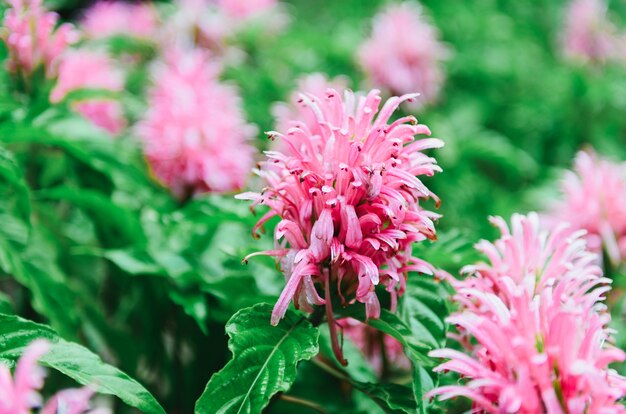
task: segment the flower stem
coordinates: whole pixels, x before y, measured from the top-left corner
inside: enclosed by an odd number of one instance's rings
[[[279,398],[284,401],[303,406],[310,408],[320,413],[324,414],[328,414],[328,411],[318,404],[308,400],[292,396],[281,394]]]
[[[341,345],[339,343],[337,332],[337,328],[332,307],[332,302],[330,292],[330,279],[327,273],[326,277],[325,290],[325,302],[326,314],[328,323],[332,346],[333,352],[335,356],[342,366],[347,366],[348,362],[344,359]]]

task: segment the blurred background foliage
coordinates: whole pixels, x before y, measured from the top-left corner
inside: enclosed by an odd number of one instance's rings
[[[244,266],[240,260],[247,254],[273,246],[269,234],[256,241],[249,233],[256,220],[245,203],[226,195],[201,196],[181,204],[153,179],[132,136],[113,140],[62,105],[47,107],[45,91],[34,91],[29,106],[7,92],[9,79],[3,70],[0,80],[0,175],[2,182],[0,241],[0,309],[49,324],[66,339],[80,342],[142,383],[156,396],[168,413],[188,413],[211,376],[230,359],[223,325],[237,310],[262,302],[274,303],[284,283],[272,259],[256,258]],[[559,42],[566,4],[563,0],[512,1],[500,0],[451,1],[422,0],[423,8],[450,50],[444,65],[447,80],[437,102],[419,110],[416,116],[447,144],[434,154],[444,171],[427,182],[442,201],[439,242],[417,246],[420,256],[455,275],[461,266],[477,260],[472,243],[494,235],[486,217],[540,209],[554,196],[561,169],[569,167],[576,151],[589,145],[613,159],[626,159],[626,64],[582,64],[564,59]],[[355,50],[371,29],[371,17],[387,2],[371,0],[295,0],[283,2],[291,23],[276,36],[265,36],[261,27],[251,27],[232,40],[245,52],[243,61],[225,69],[223,78],[239,87],[249,121],[259,126],[257,146],[263,150],[269,145],[262,131],[274,129],[270,108],[275,101],[287,101],[299,75],[314,72],[348,76],[354,89],[365,88],[364,78],[355,58]],[[312,362],[304,362],[290,394],[315,400],[321,397],[328,412],[375,412],[379,409],[361,393],[352,393]],[[121,98],[132,120],[145,110],[141,96],[150,80],[148,63],[136,67]],[[79,0],[50,0],[46,3],[67,19],[79,17],[86,4]],[[626,1],[610,1],[609,17],[621,28],[626,28]],[[285,414],[295,409],[289,402],[274,400],[266,411]],[[119,40],[110,46],[123,52],[137,45]]]

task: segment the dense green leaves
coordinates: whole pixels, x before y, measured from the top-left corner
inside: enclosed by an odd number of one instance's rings
[[[239,311],[226,325],[226,331],[230,338],[229,348],[233,354],[233,359],[219,372],[212,377],[196,405],[195,414],[224,413],[259,413],[269,402],[271,397],[278,392],[287,391],[295,379],[297,362],[313,358],[318,352],[318,330],[302,317],[289,310],[284,318],[275,328],[269,324],[272,307],[266,303]]]
[[[80,345],[63,340],[51,328],[25,320],[16,316],[0,314],[0,359],[12,363],[22,354],[26,346],[35,339],[45,339],[51,342],[52,346],[49,352],[41,358],[41,363],[63,373],[84,385],[92,385],[100,393],[115,395],[129,405],[137,408],[148,414],[165,414],[164,410],[149,392],[136,381],[117,369],[103,362],[99,357]]]

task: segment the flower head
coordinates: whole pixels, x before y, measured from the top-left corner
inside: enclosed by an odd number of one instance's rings
[[[447,398],[463,396],[471,399],[476,410],[492,413],[614,413],[626,411],[617,401],[626,394],[626,380],[607,368],[611,362],[625,360],[624,352],[605,344],[610,337],[607,325],[610,318],[602,302],[603,296],[610,288],[600,269],[595,263],[595,255],[586,250],[582,232],[572,232],[564,225],[550,232],[540,230],[538,216],[532,213],[527,216],[513,215],[511,230],[501,218],[491,219],[503,234],[494,244],[482,240],[476,247],[488,257],[489,262],[465,268],[466,278],[460,281],[451,280],[456,292],[454,299],[460,306],[460,310],[449,318],[449,322],[457,326],[460,334],[454,337],[467,349],[469,355],[450,349],[433,351],[430,356],[450,359],[438,367],[435,371],[452,371],[461,374],[464,384],[439,387],[430,394]]]
[[[377,85],[382,85],[394,94],[403,94],[411,92],[420,92],[419,102],[423,103],[435,100],[439,92],[443,79],[443,75],[439,62],[446,57],[447,52],[443,45],[439,42],[437,30],[425,20],[418,6],[406,2],[389,6],[374,18],[372,36],[361,45],[358,53],[358,57],[372,84]]]
[[[415,94],[390,98],[380,110],[381,97],[376,89],[364,96],[356,96],[350,91],[345,91],[343,98],[338,91],[329,88],[323,95],[301,94],[301,103],[307,107],[316,126],[313,130],[305,123],[297,123],[284,133],[274,132],[269,134],[285,141],[285,152],[269,151],[258,173],[265,181],[266,186],[261,193],[244,193],[238,198],[254,200],[253,205],[267,205],[271,210],[255,225],[255,231],[271,218],[277,216],[281,219],[274,230],[278,249],[265,253],[282,258],[281,264],[287,283],[273,311],[272,323],[277,325],[293,298],[297,307],[311,312],[314,305],[330,304],[330,291],[337,295],[345,305],[358,301],[365,304],[368,317],[378,318],[381,309],[375,288],[382,284],[389,293],[394,308],[397,295],[404,292],[408,271],[432,272],[431,266],[412,255],[412,242],[435,238],[434,219],[439,216],[420,207],[420,199],[436,198],[416,176],[431,176],[440,170],[434,159],[425,155],[422,150],[441,147],[443,143],[436,139],[415,139],[418,134],[430,134],[429,129],[410,115],[390,123],[390,118],[401,102],[415,98]],[[316,284],[324,291],[324,299],[319,295]]]
[[[82,21],[82,28],[88,37],[95,39],[105,38],[118,35],[122,35],[145,39],[151,39],[156,33],[158,26],[158,17],[156,11],[152,5],[143,2],[137,3],[131,3],[122,1],[108,0],[103,1],[99,1],[87,10]]]
[[[605,0],[572,0],[567,11],[563,40],[565,54],[570,58],[594,61],[603,61],[615,56],[619,49],[619,41],[616,33],[616,29],[608,20],[606,14],[608,7]]]
[[[552,206],[547,218],[552,224],[556,225],[560,222],[569,222],[574,229],[583,229],[587,231],[586,236],[589,248],[593,251],[601,254],[603,250],[613,265],[617,265],[626,259],[626,164],[618,164],[599,157],[594,153],[581,151],[577,154],[573,171],[568,171],[564,178],[562,186],[563,199]]]
[[[44,340],[36,340],[27,347],[17,364],[13,377],[8,367],[0,363],[0,414],[30,414],[32,409],[42,406],[42,398],[38,391],[44,386],[45,371],[37,365],[38,360],[49,351],[49,343]],[[59,392],[42,408],[41,414],[53,414],[60,412],[59,408],[63,407],[63,414],[77,414],[86,413],[89,408],[89,400],[93,393],[89,388],[82,389],[70,389]],[[106,412],[101,410],[100,414]]]
[[[61,56],[69,44],[73,43],[78,40],[78,34],[72,25],[66,23],[57,27],[58,15],[45,9],[41,0],[9,0],[10,6],[6,13],[1,36],[7,46],[9,54],[8,67],[11,72],[29,74],[35,71],[38,67],[43,66],[48,77],[55,77]]]
[[[110,58],[104,53],[83,50],[79,50],[68,54],[62,62],[59,68],[59,75],[57,83],[50,96],[51,102],[60,102],[68,93],[80,89],[101,89],[119,93],[124,87],[124,77],[122,72],[115,68]],[[126,124],[121,103],[113,99],[96,98],[98,99],[88,99],[73,103],[75,110],[91,121],[95,125],[104,129],[113,134],[118,134]]]
[[[226,192],[240,189],[244,184],[252,165],[255,150],[248,142],[255,132],[255,128],[247,123],[243,116],[240,100],[235,89],[220,82],[218,78],[219,67],[212,63],[206,53],[200,50],[195,50],[184,53],[171,52],[155,78],[155,84],[150,92],[149,109],[137,128],[144,145],[144,151],[148,162],[157,178],[170,188],[179,197],[201,192]]]

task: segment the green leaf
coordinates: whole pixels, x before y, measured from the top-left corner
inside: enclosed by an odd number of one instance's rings
[[[12,364],[21,356],[26,346],[36,339],[45,339],[51,342],[51,350],[41,358],[40,362],[44,365],[54,369],[68,376],[81,384],[93,386],[99,393],[115,395],[130,406],[149,414],[165,414],[164,410],[149,392],[140,384],[121,371],[103,362],[99,357],[80,345],[63,340],[55,331],[48,327],[11,315],[0,314],[0,359]]]
[[[364,383],[352,381],[353,386],[368,396],[388,414],[415,414],[418,410],[412,391],[409,387],[397,384],[382,384]]]
[[[288,390],[296,378],[296,367],[299,361],[311,359],[319,352],[318,343],[319,330],[302,317],[291,311],[287,312],[284,319],[275,327],[269,324],[272,308],[269,304],[260,304],[253,307],[244,309],[235,314],[226,326],[226,331],[230,338],[229,348],[233,354],[233,359],[220,371],[211,378],[204,392],[196,404],[195,414],[260,413],[269,402],[271,397],[278,392]]]

